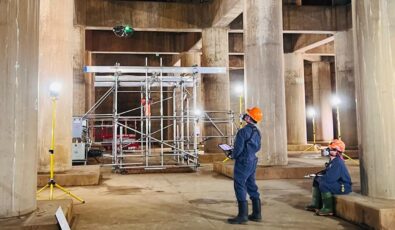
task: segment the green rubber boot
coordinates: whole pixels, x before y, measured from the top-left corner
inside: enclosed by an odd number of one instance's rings
[[[305,207],[306,210],[309,211],[314,211],[314,212],[319,209],[320,209],[321,203],[321,194],[318,187],[312,187],[312,199],[311,204]]]
[[[319,210],[318,210],[316,214],[320,216],[332,216],[334,213],[333,196],[331,192],[324,192],[326,193],[321,193],[322,200],[323,204],[323,207]]]

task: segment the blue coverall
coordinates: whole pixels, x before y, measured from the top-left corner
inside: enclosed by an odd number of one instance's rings
[[[234,171],[234,188],[236,196],[238,202],[242,202],[246,201],[246,193],[248,193],[251,199],[259,199],[260,195],[258,191],[258,187],[255,181],[255,175],[258,158],[257,159],[256,154],[261,147],[261,136],[259,131],[255,124],[248,124],[238,131],[236,137],[233,151],[231,157],[235,160]]]
[[[313,186],[319,188],[320,192],[330,192],[333,194],[349,194],[352,190],[352,185],[351,178],[343,160],[338,156],[331,160],[328,164],[325,169],[321,172],[322,176],[316,176],[314,179]]]

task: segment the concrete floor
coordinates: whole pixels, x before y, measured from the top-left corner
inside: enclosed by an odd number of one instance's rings
[[[358,229],[360,228],[341,219],[333,217],[319,217],[310,212],[304,211],[302,207],[310,201],[311,180],[307,179],[293,180],[270,180],[258,181],[263,200],[263,215],[264,221],[260,223],[249,222],[247,226],[234,226],[226,224],[226,219],[236,213],[237,206],[234,196],[232,180],[212,172],[211,166],[205,164],[197,173],[171,174],[144,174],[124,175],[104,173],[101,185],[97,186],[73,187],[69,189],[86,200],[86,204],[75,203],[74,208],[75,219],[72,229],[187,229],[261,229],[265,227],[269,229]]]

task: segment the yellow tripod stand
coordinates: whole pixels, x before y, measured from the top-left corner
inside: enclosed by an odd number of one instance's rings
[[[338,138],[340,141],[342,137],[341,136],[341,131],[340,120],[339,105],[336,106],[337,118],[337,124],[338,134]],[[359,165],[359,162],[351,158],[351,157],[344,153],[342,153],[343,156],[347,158],[347,160],[349,160],[358,165]]]
[[[53,192],[55,187],[59,189],[68,195],[74,198],[82,203],[85,203],[85,201],[79,197],[75,195],[68,190],[64,188],[55,182],[54,177],[54,144],[55,146],[54,137],[55,124],[56,112],[56,105],[57,95],[51,95],[52,105],[52,117],[51,138],[51,142],[49,151],[50,155],[50,178],[47,184],[36,192],[37,195],[49,187],[50,191],[49,200],[53,200]]]
[[[242,114],[243,99],[243,95],[242,92],[239,96],[239,120],[240,118],[239,125],[240,130],[243,127]],[[225,163],[232,158],[227,157],[221,162]]]
[[[312,118],[313,132],[313,145],[304,150],[304,152],[313,149],[313,151],[315,151],[319,150],[319,148],[316,143],[316,130],[315,117],[313,114]]]

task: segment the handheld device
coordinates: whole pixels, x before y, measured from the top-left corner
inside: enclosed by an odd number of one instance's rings
[[[230,151],[233,150],[233,147],[232,147],[227,144],[219,144],[218,147],[222,150],[226,152],[226,151]]]
[[[232,153],[233,147],[228,145],[229,144],[219,144],[218,147],[222,150],[223,150],[226,156],[226,158],[223,162],[225,163],[227,160],[231,159],[231,155]]]

